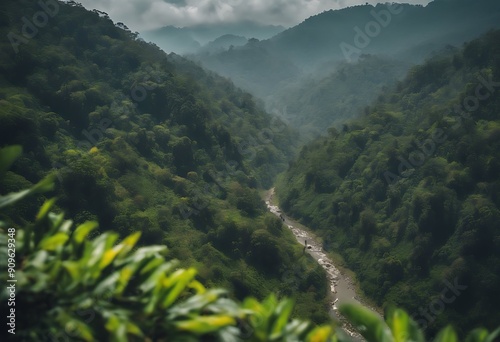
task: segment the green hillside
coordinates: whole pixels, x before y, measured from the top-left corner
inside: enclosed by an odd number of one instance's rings
[[[286,107],[285,118],[292,127],[297,127],[303,138],[311,139],[322,134],[326,134],[329,127],[333,126],[340,128],[343,123],[350,119],[358,117],[361,112],[376,99],[382,91],[391,87],[404,77],[410,67],[409,63],[389,58],[372,55],[363,55],[356,63],[343,62],[333,67],[334,71],[326,75],[317,76],[311,76],[297,82],[289,84],[278,90],[275,95],[268,99],[268,107],[273,108],[281,108]]]
[[[48,2],[48,7],[43,7],[35,1],[9,1],[4,2],[0,9],[1,26],[0,71],[0,146],[22,145],[24,153],[0,182],[0,194],[4,195],[30,186],[52,172],[57,178],[57,188],[49,195],[58,197],[56,212],[64,211],[77,225],[89,220],[100,222],[100,229],[93,232],[93,239],[108,230],[117,232],[123,237],[137,231],[143,233],[139,245],[161,244],[168,247],[168,258],[178,258],[183,266],[197,266],[200,270],[198,277],[208,286],[224,286],[232,298],[241,298],[250,295],[263,298],[272,292],[296,297],[297,305],[293,314],[320,322],[329,321],[325,297],[327,292],[324,272],[312,259],[303,255],[292,234],[282,226],[279,220],[267,212],[258,192],[270,186],[276,174],[284,169],[294,145],[291,132],[283,123],[264,112],[250,95],[234,87],[232,83],[176,55],[167,55],[155,46],[140,40],[121,23],[114,24],[105,13],[88,11],[75,2]],[[22,227],[33,221],[45,197],[40,197],[0,211],[0,219],[15,227]],[[302,275],[288,280],[287,271],[299,268]]]
[[[118,341],[214,341],[229,342],[245,340],[251,342],[284,341],[327,342],[349,342],[353,340],[344,332],[329,325],[316,326],[309,321],[293,319],[294,300],[286,298],[278,299],[273,293],[261,301],[248,297],[242,302],[227,298],[227,291],[219,288],[207,288],[196,279],[197,269],[193,267],[186,269],[178,267],[178,261],[164,258],[168,249],[161,245],[142,247],[136,246],[142,232],[136,232],[121,240],[116,232],[105,232],[96,237],[89,236],[98,226],[97,222],[88,221],[74,228],[72,220],[64,220],[64,214],[53,213],[55,198],[45,202],[37,214],[35,222],[22,228],[6,227],[6,222],[0,221],[0,257],[7,266],[0,279],[8,285],[0,294],[1,306],[7,314],[7,331],[3,335],[10,341]],[[379,342],[408,341],[425,342],[423,333],[403,309],[387,309],[385,320],[364,307],[353,304],[344,304],[339,309],[368,341]],[[50,175],[32,187],[0,196],[0,210],[18,205],[24,198],[49,191],[54,187],[54,175]],[[0,179],[23,152],[21,146],[8,146],[0,150]],[[469,332],[466,340],[470,342],[493,342],[500,333],[500,329],[490,332],[482,327]],[[435,342],[457,342],[457,333],[449,325],[440,332]]]
[[[498,223],[500,216],[500,119],[498,115],[500,107],[500,31],[494,31],[465,45],[460,51],[431,59],[422,65],[412,68],[405,80],[399,83],[393,92],[385,92],[365,112],[362,118],[345,124],[342,129],[330,128],[328,136],[306,145],[281,178],[276,189],[283,210],[317,231],[324,238],[325,248],[342,256],[346,264],[355,271],[365,293],[383,306],[395,304],[406,308],[430,336],[447,323],[452,323],[462,331],[477,325],[493,327],[500,321],[500,230]]]
[[[80,341],[352,341],[331,319],[330,287],[325,272],[280,220],[269,212],[261,198],[264,190],[276,185],[281,208],[317,231],[327,251],[331,251],[355,272],[365,294],[386,309],[384,320],[364,307],[346,304],[338,310],[369,342],[424,342],[424,333],[438,342],[457,342],[457,333],[446,325],[453,324],[462,338],[470,329],[482,326],[487,329],[473,330],[466,342],[494,342],[500,332],[498,328],[500,297],[500,118],[500,31],[493,31],[459,49],[451,49],[410,70],[406,78],[392,88],[384,87],[400,77],[409,64],[365,54],[358,63],[344,63],[332,73],[322,73],[322,82],[292,84],[298,67],[287,57],[255,39],[227,53],[226,67],[238,68],[231,55],[260,66],[270,89],[283,80],[296,107],[292,111],[296,125],[326,129],[331,113],[338,113],[338,128],[327,129],[328,135],[307,145],[297,154],[298,133],[263,109],[263,103],[225,79],[176,54],[165,54],[158,46],[144,41],[122,23],[113,23],[105,12],[87,10],[75,1],[4,0],[0,8],[0,92],[0,259],[2,263],[0,306],[6,314],[10,340],[31,341],[75,340]],[[477,13],[493,9],[483,23],[488,26],[499,3],[483,0],[487,6],[469,12],[477,24]],[[436,16],[450,6],[452,1],[438,0]],[[357,112],[361,119],[339,125]],[[468,6],[455,9],[463,16]],[[299,118],[302,111],[310,112],[308,117]],[[442,19],[445,27],[453,15]],[[327,92],[336,87],[336,95]]]
[[[323,12],[309,18],[298,25],[287,30],[262,43],[272,52],[280,52],[297,65],[306,68],[333,60],[356,60],[362,53],[390,55],[400,55],[414,62],[418,62],[429,53],[447,44],[459,44],[477,37],[492,28],[499,28],[500,6],[498,2],[493,0],[432,0],[426,6],[403,3],[381,3],[373,5],[367,3]],[[407,52],[417,46],[419,51]],[[359,37],[365,34],[365,41]]]

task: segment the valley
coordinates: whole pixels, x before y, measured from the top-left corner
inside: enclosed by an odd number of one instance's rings
[[[356,287],[353,281],[345,272],[341,272],[329,258],[323,249],[319,239],[308,229],[299,223],[288,217],[275,203],[274,192],[274,188],[268,190],[265,197],[265,201],[269,211],[281,219],[286,226],[290,229],[297,240],[304,247],[303,252],[311,255],[327,274],[327,276],[330,286],[329,298],[331,299],[330,304],[330,312],[334,318],[342,322],[344,331],[350,336],[358,340],[362,340],[362,338],[338,311],[338,306],[347,303],[353,303],[362,304],[355,289]]]
[[[167,24],[135,33],[110,13],[87,7],[90,2],[7,0],[0,8],[0,100],[0,255],[13,271],[0,276],[5,283],[16,275],[16,313],[13,324],[21,340],[134,341],[380,341],[455,342],[472,332],[469,342],[495,342],[500,315],[500,142],[500,2],[491,0],[435,0],[426,4],[359,4],[323,11],[291,26],[248,20],[204,22],[192,17],[193,25],[182,27]],[[145,17],[130,16],[133,26],[165,6],[190,13],[196,4],[164,2],[133,7]],[[1,308],[9,310],[8,292],[2,291]],[[122,15],[133,8],[124,5]]]

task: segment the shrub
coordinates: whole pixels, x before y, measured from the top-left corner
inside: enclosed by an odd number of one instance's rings
[[[2,272],[0,279],[6,284],[7,278],[15,279],[16,306],[8,308],[9,291],[3,291],[0,296],[3,309],[15,316],[15,323],[9,323],[9,333],[15,334],[17,339],[34,341],[67,339],[89,341],[213,341],[238,341],[243,339],[253,342],[276,341],[349,341],[345,334],[327,325],[315,327],[310,323],[291,318],[294,302],[288,299],[279,300],[272,294],[261,302],[253,298],[247,298],[241,303],[228,299],[224,290],[205,288],[196,278],[196,268],[177,268],[177,260],[165,260],[166,246],[137,247],[140,232],[128,236],[119,242],[117,233],[107,232],[90,239],[89,234],[98,227],[97,223],[88,221],[73,229],[72,221],[64,220],[64,215],[51,212],[56,200],[52,199],[45,202],[38,213],[35,222],[23,228],[5,228],[5,223],[0,221],[0,258],[14,264],[10,272]],[[385,342],[424,341],[423,333],[407,313],[399,309],[388,309],[385,321],[367,309],[353,304],[342,305],[340,310],[368,341]],[[0,196],[0,211],[27,196],[53,189],[54,178],[50,176],[29,189]],[[0,149],[0,178],[21,153],[19,146]],[[490,334],[486,329],[475,329],[465,341],[474,342],[493,342],[500,333],[500,328]],[[458,337],[450,326],[438,333],[436,342],[456,342]],[[264,237],[270,233],[261,230],[260,235]],[[240,280],[244,274],[235,278]]]
[[[56,201],[52,199],[45,202],[39,212],[34,223],[24,228],[6,228],[4,223],[0,221],[0,257],[17,265],[12,273],[4,272],[1,278],[5,283],[9,274],[16,279],[16,311],[15,324],[10,330],[21,340],[67,339],[89,341],[187,341],[206,340],[235,341],[244,338],[254,341],[287,340],[325,341],[333,339],[331,327],[313,327],[309,322],[289,321],[293,306],[292,300],[278,300],[272,295],[262,302],[249,298],[242,304],[226,298],[226,291],[219,289],[207,289],[195,279],[197,271],[193,268],[177,269],[177,260],[165,260],[166,246],[136,247],[141,234],[137,232],[118,242],[118,233],[107,232],[94,238],[88,238],[89,234],[98,227],[97,223],[88,221],[73,229],[72,221],[64,220],[63,215],[50,212]],[[31,194],[52,189],[54,180],[50,176],[30,189],[0,197],[0,210]],[[0,177],[21,152],[19,147],[0,149]],[[0,294],[2,305],[7,310],[8,291],[4,291]],[[9,254],[8,249],[15,243],[15,255]]]

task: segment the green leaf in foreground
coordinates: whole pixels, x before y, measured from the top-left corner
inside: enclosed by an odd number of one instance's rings
[[[6,172],[15,161],[22,153],[22,147],[18,145],[13,145],[15,146],[10,146],[0,149],[0,176],[1,176]]]
[[[361,306],[349,303],[340,306],[339,310],[355,327],[368,341],[379,342],[393,342],[394,340],[391,331],[384,321],[381,318],[371,311]]]
[[[448,326],[441,330],[434,341],[435,342],[457,342],[457,337],[456,333],[452,327]]]
[[[402,342],[409,341],[422,342],[424,341],[424,337],[422,332],[417,325],[404,310],[398,309],[388,309],[387,316],[386,320],[387,324],[391,330],[395,342]]]

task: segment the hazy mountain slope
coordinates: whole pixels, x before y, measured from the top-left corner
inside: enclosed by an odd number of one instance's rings
[[[0,193],[4,194],[26,188],[52,171],[58,176],[57,196],[59,208],[80,223],[88,219],[100,221],[100,232],[111,229],[126,235],[137,230],[143,231],[141,244],[166,244],[169,248],[170,257],[179,258],[184,265],[197,265],[200,269],[200,277],[206,284],[227,287],[236,298],[251,295],[262,297],[271,292],[280,292],[298,298],[297,315],[306,316],[318,322],[329,319],[325,306],[326,284],[324,272],[296,246],[294,238],[273,215],[268,214],[258,192],[259,187],[270,185],[276,173],[283,170],[293,145],[293,139],[288,128],[258,107],[253,98],[219,76],[205,72],[191,62],[175,55],[168,56],[156,47],[137,39],[136,35],[115,25],[101,14],[88,11],[76,3],[51,2],[53,8],[48,13],[49,22],[35,30],[23,26],[30,13],[45,11],[36,1],[5,1],[0,10],[1,23],[0,32],[4,38],[0,43],[0,146],[21,144],[25,152],[0,183]],[[34,220],[41,198],[0,213],[0,218],[16,228]],[[291,270],[300,276],[290,277]]]
[[[335,59],[340,60],[346,57],[341,48],[341,43],[346,43],[360,49],[362,53],[372,53],[393,54],[404,51],[416,45],[432,43],[434,48],[439,48],[445,44],[460,44],[489,30],[500,25],[500,4],[493,0],[435,0],[424,7],[416,5],[396,5],[389,10],[387,5],[380,4],[376,6],[363,5],[332,11],[328,11],[309,18],[302,23],[279,34],[261,44],[271,51],[277,51],[287,55],[295,64],[308,68],[312,67],[318,63]],[[355,39],[357,34],[356,27],[366,34],[368,39],[366,48],[356,44]],[[371,22],[377,23],[374,25],[366,25]],[[364,43],[361,38],[359,42]]]
[[[402,79],[411,65],[398,60],[369,55],[364,55],[355,63],[341,63],[337,66],[335,71],[328,75],[322,75],[310,76],[305,79],[288,85],[277,91],[276,94],[267,98],[267,104],[269,108],[287,108],[283,111],[283,117],[291,126],[296,127],[300,131],[302,138],[310,139],[326,132],[329,127],[333,126],[340,128],[345,121],[359,116],[368,105],[375,100],[384,89],[390,89],[397,81]]]
[[[323,235],[326,248],[342,255],[347,265],[355,270],[365,292],[383,305],[397,304],[406,307],[429,335],[445,324],[452,323],[463,331],[475,325],[494,327],[499,323],[500,255],[500,162],[500,31],[495,31],[466,45],[464,49],[450,56],[436,57],[422,65],[412,68],[405,80],[399,84],[394,92],[383,93],[361,119],[346,124],[341,132],[332,128],[327,136],[305,146],[279,182],[277,190],[282,208]]]
[[[424,7],[406,4],[396,5],[389,10],[387,5],[361,5],[338,10],[332,10],[310,17],[300,24],[256,45],[256,49],[282,57],[286,56],[290,62],[301,68],[312,70],[322,63],[334,60],[354,59],[363,53],[401,54],[418,62],[422,56],[408,55],[407,50],[419,45],[426,55],[434,49],[441,49],[444,44],[460,44],[500,25],[500,4],[493,0],[456,0],[436,0]],[[206,66],[216,70],[212,65],[217,56],[203,60]],[[342,43],[350,45],[354,50],[347,49],[347,55],[342,51]],[[255,67],[255,72],[260,73],[259,68]],[[242,68],[251,67],[243,64]],[[217,70],[223,73],[224,69]],[[232,58],[238,58],[237,54]]]
[[[263,25],[248,21],[246,22],[210,24],[204,24],[180,28],[172,26],[168,26],[149,31],[141,32],[141,34],[146,40],[151,41],[167,52],[174,52],[179,54],[196,53],[200,46],[205,45],[219,37],[229,34],[234,35],[243,36],[247,38],[267,39],[283,31],[285,28],[281,26],[271,25]]]
[[[308,104],[297,105],[297,92],[292,89],[306,90],[311,98],[322,98],[322,92],[331,91],[332,98],[343,98],[345,94],[343,90],[336,92],[336,87],[325,89],[325,77],[336,72],[337,63],[354,62],[363,54],[373,54],[394,59],[397,69],[400,62],[406,64],[421,62],[434,52],[442,50],[446,45],[461,46],[464,42],[475,38],[491,29],[500,27],[500,2],[492,0],[435,0],[425,7],[405,4],[388,8],[386,4],[357,6],[333,11],[328,11],[309,18],[300,24],[287,30],[270,39],[219,53],[203,54],[193,57],[205,67],[231,79],[239,86],[266,100],[271,109],[286,107],[303,118],[293,123],[308,122],[321,122],[322,126],[314,125],[313,130],[324,130],[324,125],[329,126],[347,116],[334,110],[345,106],[340,102],[328,101],[333,110],[327,115],[324,102],[316,103],[305,100]],[[369,101],[376,96],[380,88],[374,87],[370,81],[364,84],[359,83]],[[397,71],[390,73],[383,83],[389,85]],[[311,88],[318,90],[319,94],[312,94]],[[276,101],[276,96],[285,101]],[[332,120],[323,120],[329,115]],[[346,74],[347,80],[351,76]]]
[[[187,29],[171,26],[166,26],[153,31],[148,31],[141,33],[141,37],[147,41],[153,42],[168,53],[173,52],[180,54],[192,53],[198,51],[202,45]]]
[[[221,52],[229,49],[236,46],[242,46],[248,43],[248,39],[246,37],[229,34],[224,35],[219,37],[203,46],[197,53],[210,53]]]
[[[261,98],[268,96],[289,83],[297,80],[298,76],[301,75],[301,70],[289,60],[287,56],[280,53],[271,52],[264,47],[256,40],[250,40],[247,44],[220,52],[212,53],[201,52],[195,55],[188,55],[187,57],[199,63],[204,67],[229,78],[238,86]]]

